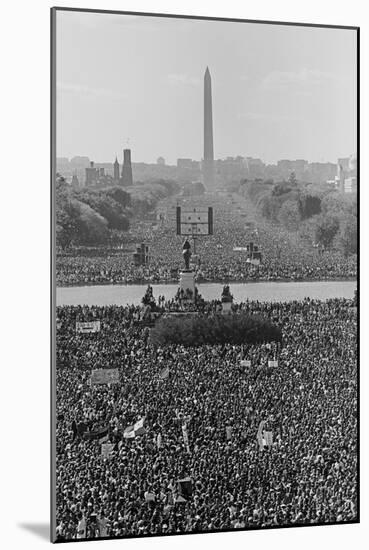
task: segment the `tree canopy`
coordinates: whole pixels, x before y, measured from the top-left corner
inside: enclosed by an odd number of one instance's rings
[[[255,205],[260,215],[267,220],[283,225],[288,231],[300,231],[301,238],[320,244],[326,248],[335,248],[345,255],[357,253],[357,194],[346,195],[326,184],[298,183],[295,176],[292,172],[288,182],[274,182],[269,180],[263,181],[244,182],[242,186],[242,193],[246,194]]]
[[[251,344],[263,342],[280,341],[282,337],[281,330],[277,326],[272,324],[269,320],[264,318],[241,313],[242,314],[230,315],[217,314],[212,316],[194,316],[174,318],[172,317],[166,318],[162,317],[151,331],[150,338],[154,345],[181,344],[185,346],[200,346],[204,344],[224,344],[229,343],[238,344],[247,343]]]
[[[104,244],[116,238],[117,233],[129,230],[130,224],[130,218],[144,216],[155,208],[159,200],[163,199],[179,191],[179,185],[174,181],[161,179],[141,184],[137,182],[130,188],[115,187],[95,188],[85,187],[81,189],[73,189],[62,176],[57,175],[56,182],[56,233],[57,245],[64,249],[74,245],[83,245],[90,246]]]

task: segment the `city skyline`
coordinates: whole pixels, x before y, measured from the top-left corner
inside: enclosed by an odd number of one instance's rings
[[[278,159],[274,162],[267,163],[262,157],[251,157],[247,155],[232,155],[221,158],[214,158],[214,162],[223,161],[240,158],[247,160],[259,160],[266,166],[276,166],[281,162],[286,161],[291,162],[304,161],[308,164],[338,164],[338,160],[343,158],[348,159],[351,157],[357,158],[357,154],[355,150],[334,159],[320,160],[310,160],[306,158],[297,158],[287,157]],[[103,159],[95,160],[92,156],[88,155],[76,154],[69,157],[65,156],[57,156],[57,161],[65,159],[70,163],[74,159],[87,158],[89,163],[92,159],[95,165],[107,164],[114,166],[116,157],[120,165],[122,165],[123,155],[117,155],[114,153],[110,159]],[[159,154],[158,158],[152,160],[153,161],[148,162],[144,160],[132,158],[132,165],[139,164],[155,165],[160,164],[156,161],[160,158],[165,160],[164,166],[169,166],[173,167],[177,166],[177,162],[183,160],[189,160],[200,163],[202,160],[201,158],[179,157],[175,159],[173,163],[167,162],[167,159],[164,154]],[[134,150],[133,152],[133,158],[134,156]]]
[[[168,164],[174,164],[177,158],[201,159],[203,144],[203,101],[202,80],[206,65],[210,68],[213,81],[213,118],[216,131],[215,158],[246,156],[263,159],[269,165],[281,159],[305,159],[311,162],[331,162],[356,152],[356,34],[351,30],[293,27],[274,25],[191,20],[134,16],[63,12],[58,26],[57,89],[58,96],[57,129],[57,157],[89,156],[98,162],[113,157],[129,137],[133,162],[155,163],[157,156],[164,156]]]

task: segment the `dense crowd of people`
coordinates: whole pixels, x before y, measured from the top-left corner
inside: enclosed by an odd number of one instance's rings
[[[324,250],[313,247],[279,225],[274,225],[261,220],[257,221],[256,230],[248,224],[249,217],[255,215],[250,206],[241,196],[237,207],[234,200],[228,205],[223,198],[205,198],[206,204],[213,204],[214,212],[214,234],[196,239],[196,250],[199,259],[194,266],[197,272],[197,280],[215,282],[231,281],[235,282],[256,281],[344,279],[355,278],[357,274],[356,264],[357,260],[355,255],[345,257],[335,250]],[[132,254],[106,248],[93,255],[70,252],[57,254],[57,282],[58,286],[97,284],[119,284],[173,282],[178,281],[178,269],[183,265],[182,254],[182,237],[175,234],[175,219],[170,216],[159,223],[132,222],[129,240],[138,243],[145,242],[149,247],[149,259],[147,265],[135,266]],[[233,249],[245,249],[250,242],[257,244],[261,252],[261,265],[254,265],[250,262],[246,251]]]
[[[205,345],[194,348],[173,345],[155,348],[150,341],[150,328],[145,324],[141,306],[108,306],[104,307],[66,306],[57,308],[56,391],[56,534],[58,540],[207,531],[274,526],[352,521],[357,518],[357,432],[356,317],[354,300],[336,299],[324,301],[306,299],[283,303],[246,302],[235,304],[233,314],[243,311],[267,317],[282,328],[283,342],[252,345]],[[93,369],[118,369],[120,383],[92,384],[91,374]],[[100,330],[90,333],[76,332],[76,322],[98,321]],[[221,308],[221,302],[201,302],[201,315],[212,315]],[[161,296],[157,305],[159,312],[177,309]],[[261,425],[266,435],[260,436]],[[135,432],[137,421],[141,429]]]

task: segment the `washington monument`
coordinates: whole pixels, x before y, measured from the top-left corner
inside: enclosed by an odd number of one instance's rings
[[[203,177],[203,182],[206,190],[210,190],[214,188],[214,162],[213,139],[212,103],[211,75],[207,66],[204,78],[204,154],[202,167]]]

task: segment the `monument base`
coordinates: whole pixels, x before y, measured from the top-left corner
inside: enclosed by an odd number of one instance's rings
[[[222,302],[222,313],[231,313],[232,309],[232,302]]]
[[[189,299],[194,302],[195,294],[195,272],[191,270],[184,270],[180,272],[180,290],[181,288],[186,295],[190,290],[190,294]]]

